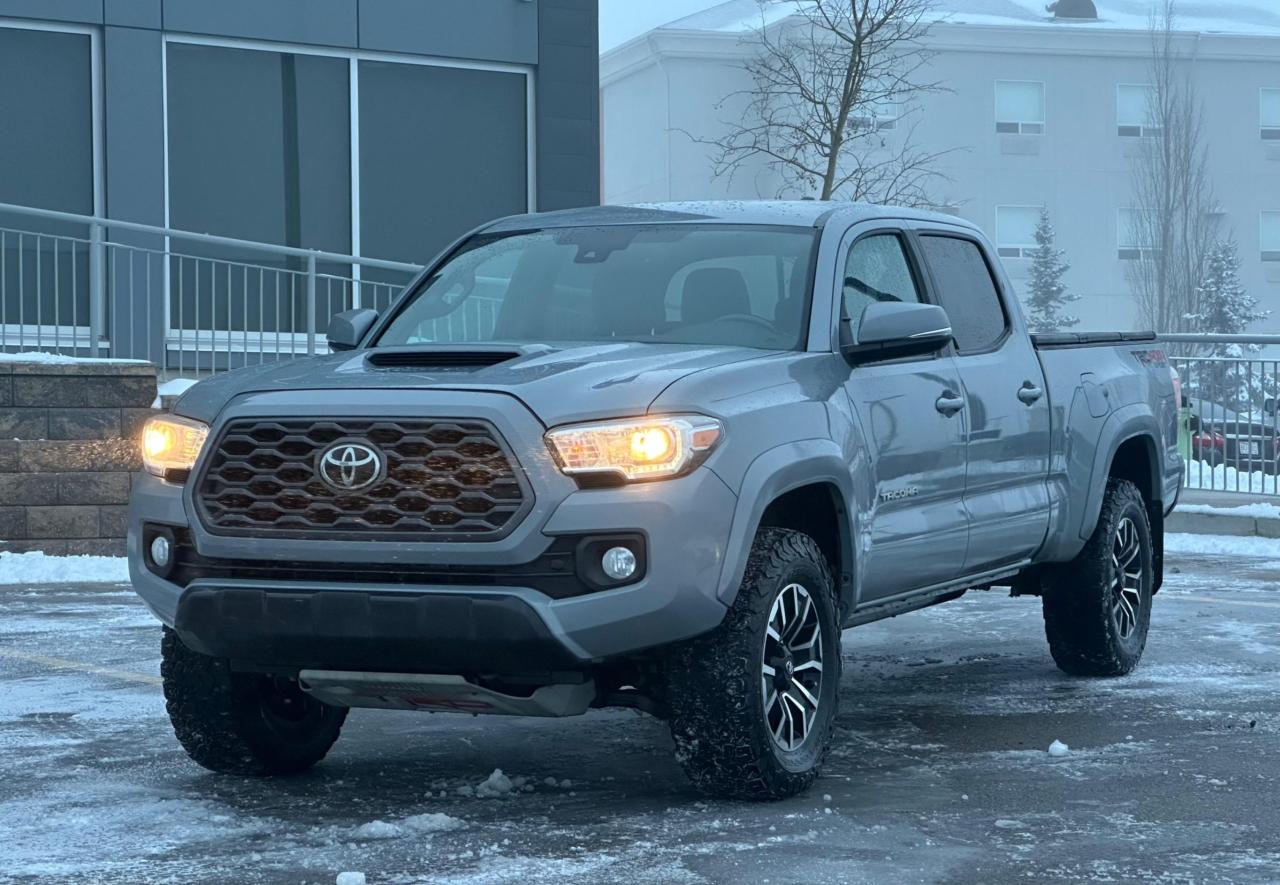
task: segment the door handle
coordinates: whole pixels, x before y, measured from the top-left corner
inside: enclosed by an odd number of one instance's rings
[[[964,398],[953,391],[947,390],[936,401],[935,406],[938,412],[948,417],[952,417],[965,408],[965,402]]]
[[[1028,406],[1032,405],[1039,401],[1044,395],[1043,389],[1030,382],[1026,382],[1020,390],[1017,395],[1021,402]]]

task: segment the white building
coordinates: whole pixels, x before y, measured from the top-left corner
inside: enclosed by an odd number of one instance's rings
[[[1048,208],[1073,268],[1066,282],[1083,299],[1071,308],[1083,318],[1080,328],[1124,328],[1142,325],[1124,271],[1138,248],[1126,225],[1132,165],[1142,134],[1150,52],[1149,0],[1098,0],[1098,21],[1060,22],[1044,11],[1046,0],[938,0],[939,21],[929,37],[937,54],[929,78],[945,82],[950,92],[926,95],[885,138],[898,138],[913,125],[915,144],[926,151],[952,151],[939,166],[950,181],[938,187],[937,200],[995,237],[1016,282],[1025,280],[1030,261],[1019,256],[1029,246],[1040,207]],[[762,163],[730,178],[713,175],[714,151],[698,141],[724,134],[730,106],[718,107],[725,98],[752,85],[742,66],[761,15],[756,0],[732,0],[654,30],[604,54],[601,67],[604,144],[604,194],[607,202],[776,197],[782,180]],[[1274,314],[1255,331],[1280,331],[1280,0],[1188,0],[1178,21],[1180,50],[1191,56],[1204,109],[1211,178],[1222,209],[1221,228],[1239,241],[1244,285]]]

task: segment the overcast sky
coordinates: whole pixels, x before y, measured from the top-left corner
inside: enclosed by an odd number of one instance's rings
[[[722,0],[600,0],[600,47],[603,52],[646,32],[655,27],[713,6]]]

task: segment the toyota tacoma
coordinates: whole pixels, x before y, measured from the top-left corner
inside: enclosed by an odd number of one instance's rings
[[[841,684],[841,630],[995,588],[1040,598],[1050,653],[1061,670],[1080,677],[1120,677],[1140,662],[1163,569],[1163,520],[1176,503],[1183,467],[1177,448],[1178,383],[1152,334],[1031,334],[989,240],[955,216],[865,205],[798,202],[601,207],[508,218],[483,227],[444,252],[384,314],[353,310],[332,319],[326,356],[230,371],[199,383],[143,431],[144,470],[134,486],[128,522],[133,586],[164,625],[162,677],[176,737],[195,761],[214,771],[258,776],[302,772],[327,755],[351,707],[559,717],[626,705],[669,720],[680,763],[703,793],[752,799],[790,797],[814,781],[832,738]]]

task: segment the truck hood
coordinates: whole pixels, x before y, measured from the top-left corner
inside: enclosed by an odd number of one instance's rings
[[[772,356],[772,352],[748,348],[622,342],[559,347],[519,345],[508,347],[486,345],[470,352],[457,346],[446,348],[397,349],[394,354],[415,365],[378,365],[388,351],[366,350],[247,368],[224,373],[193,386],[178,402],[174,412],[210,424],[234,397],[251,393],[314,390],[391,389],[471,391],[504,394],[519,399],[547,426],[576,421],[644,414],[657,397],[671,384],[694,373],[732,363]],[[478,355],[482,364],[495,351],[507,351],[511,357],[492,365],[456,365]],[[443,365],[432,365],[435,355]]]

